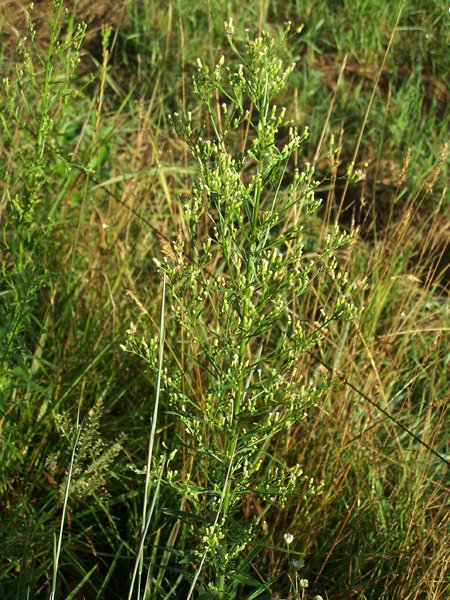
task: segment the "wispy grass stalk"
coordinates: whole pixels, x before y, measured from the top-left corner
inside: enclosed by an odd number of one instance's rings
[[[160,317],[157,376],[154,408],[148,445],[143,505],[141,527],[141,535],[139,547],[130,587],[128,598],[131,600],[133,596],[136,578],[137,575],[137,599],[141,598],[142,575],[144,568],[144,550],[146,538],[159,493],[162,474],[165,464],[164,460],[161,466],[158,480],[156,485],[153,489],[153,495],[151,504],[149,505],[150,494],[152,490],[153,468],[153,457],[160,400],[161,386],[161,381],[163,366],[165,331],[165,312],[166,284],[165,277],[163,277]],[[147,580],[144,592],[145,599],[149,584]]]
[[[75,431],[70,462],[64,488],[64,496],[60,526],[58,536],[54,535],[54,549],[53,570],[52,585],[49,600],[55,600],[56,596],[59,566],[62,545],[66,514],[69,498],[73,473],[78,445],[81,433],[81,427],[78,413],[75,427]]]

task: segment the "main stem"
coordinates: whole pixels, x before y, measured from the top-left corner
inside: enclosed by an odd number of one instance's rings
[[[232,497],[232,464],[236,451],[239,438],[239,429],[240,421],[239,417],[240,409],[244,393],[244,373],[242,369],[237,382],[236,393],[234,397],[230,428],[230,443],[227,449],[227,454],[229,461],[229,465],[223,495],[223,502],[222,507],[224,516],[228,514]],[[254,250],[250,247],[247,263],[246,274],[245,299],[241,321],[241,330],[244,331],[244,325],[248,322],[250,288],[254,271]],[[255,189],[255,193],[252,217],[250,240],[255,240],[262,192],[262,178],[259,177],[258,183]],[[239,365],[244,364],[247,345],[246,337],[241,334],[238,356]],[[222,598],[225,591],[226,576],[223,572],[219,578],[218,589]],[[224,564],[227,549],[225,544],[221,550],[221,556]],[[258,175],[260,175],[261,158],[258,164]]]

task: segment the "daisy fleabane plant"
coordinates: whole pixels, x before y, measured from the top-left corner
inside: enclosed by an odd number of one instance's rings
[[[335,253],[350,237],[334,229],[311,261],[304,256],[304,221],[319,209],[313,170],[307,163],[302,170],[292,166],[308,133],[307,127],[300,132],[286,116],[286,110],[273,102],[283,90],[294,65],[285,66],[281,58],[290,34],[288,25],[279,41],[264,33],[252,40],[246,33],[242,42],[236,42],[232,24],[227,24],[227,36],[234,59],[230,68],[223,57],[211,68],[199,60],[192,84],[202,109],[173,115],[169,118],[177,134],[184,140],[199,166],[190,194],[182,200],[184,227],[156,265],[167,284],[171,313],[166,316],[176,330],[176,359],[167,358],[162,378],[162,390],[178,420],[184,464],[180,468],[180,481],[166,483],[181,497],[184,509],[180,516],[193,549],[184,562],[191,564],[189,597],[198,590],[219,598],[241,598],[243,581],[252,586],[250,554],[254,558],[263,547],[262,537],[278,536],[267,527],[272,508],[282,505],[292,493],[308,496],[318,490],[295,461],[287,458],[285,465],[274,459],[270,450],[303,418],[332,382],[318,371],[313,378],[300,370],[300,358],[322,340],[321,330],[337,319],[352,319],[358,314],[351,300],[353,288],[337,267]],[[299,311],[302,297],[318,274],[333,278],[337,292],[334,304],[322,312],[319,327],[309,328]],[[254,517],[245,516],[243,506],[249,497],[256,498],[259,508]]]

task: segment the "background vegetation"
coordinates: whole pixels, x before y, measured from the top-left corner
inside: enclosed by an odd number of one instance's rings
[[[102,32],[83,50],[83,30],[55,4],[53,26],[42,38],[25,30],[16,50],[7,13],[3,16],[1,127],[0,456],[0,597],[5,598],[61,598],[127,598],[141,535],[148,442],[154,412],[157,377],[145,361],[120,349],[132,331],[150,342],[158,333],[163,290],[153,257],[162,260],[161,239],[172,242],[185,235],[182,199],[189,195],[199,167],[169,121],[169,114],[190,109],[198,121],[206,116],[190,82],[199,56],[203,64],[214,65],[223,54],[229,67],[238,67],[225,38],[224,22],[233,17],[238,39],[263,30],[277,38],[287,19],[305,28],[290,39],[281,58],[297,63],[277,101],[300,128],[309,126],[309,136],[292,159],[295,166],[315,165],[321,209],[307,220],[304,236],[305,256],[313,258],[335,222],[356,233],[350,243],[337,251],[338,265],[356,285],[354,303],[365,307],[358,323],[330,325],[313,355],[303,355],[298,367],[310,381],[331,367],[333,384],[304,418],[271,440],[270,454],[275,464],[300,464],[308,479],[304,488],[267,508],[256,493],[245,493],[234,518],[244,524],[259,516],[254,545],[243,553],[241,578],[232,598],[321,597],[339,599],[443,599],[449,597],[450,545],[448,494],[449,306],[449,224],[446,192],[448,112],[447,4],[440,1],[373,2],[185,1],[154,2],[144,0],[126,5],[117,35]],[[165,485],[166,471],[150,483],[164,488],[155,498],[144,558],[150,598],[186,598],[197,566],[201,540],[185,513],[195,512],[195,488],[209,478],[206,470],[181,503],[175,486],[190,474],[185,427],[162,390],[153,455],[167,461],[173,448],[171,485]],[[318,275],[296,308],[298,315],[312,324],[335,299],[336,290],[327,279]],[[184,356],[169,297],[167,301],[165,359]],[[445,459],[439,458],[383,414],[381,406]],[[203,571],[196,592],[208,598],[207,585],[216,576],[211,566]],[[310,477],[320,493],[306,493]],[[59,535],[64,506],[64,531]]]

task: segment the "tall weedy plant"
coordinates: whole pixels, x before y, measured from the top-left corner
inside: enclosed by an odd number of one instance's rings
[[[16,584],[17,596],[31,597],[36,589],[42,589],[54,562],[49,599],[58,597],[60,582],[59,569],[67,548],[63,537],[70,498],[82,500],[106,489],[104,473],[119,449],[115,443],[107,447],[99,435],[99,402],[81,426],[81,407],[86,397],[80,394],[75,427],[69,426],[69,416],[73,409],[71,393],[82,379],[76,380],[69,392],[58,393],[64,387],[65,367],[55,357],[59,352],[49,340],[64,339],[64,300],[71,297],[71,283],[77,275],[74,269],[64,273],[63,238],[76,229],[75,213],[83,198],[73,190],[80,168],[88,172],[93,169],[83,155],[83,135],[76,137],[77,127],[81,129],[85,119],[80,108],[83,97],[76,83],[86,26],[77,24],[62,0],[52,0],[47,44],[39,42],[39,33],[32,20],[26,36],[19,41],[16,58],[6,62],[10,73],[0,81],[0,177],[3,182],[0,199],[0,511],[4,517],[3,528],[10,533],[4,543],[8,562],[2,561],[0,580],[6,574]],[[36,485],[48,471],[57,477],[66,470],[67,445],[72,446],[66,477],[61,476],[61,487],[44,500]],[[45,524],[49,524],[49,540],[54,529],[54,550],[45,547]],[[96,565],[86,574],[80,562],[71,575],[81,570],[84,584],[95,571]],[[17,498],[15,510],[11,510],[9,496]],[[54,337],[54,329],[61,330],[60,338]],[[73,315],[77,309],[74,302],[70,309]],[[58,444],[55,429],[63,440]]]
[[[16,72],[4,77],[0,85],[0,174],[5,183],[0,199],[3,219],[8,219],[9,226],[2,229],[0,243],[5,255],[0,267],[0,274],[6,290],[7,302],[0,301],[0,315],[5,316],[0,327],[0,362],[2,374],[8,371],[11,363],[28,359],[31,332],[35,329],[36,314],[31,318],[33,305],[49,277],[43,266],[44,242],[50,231],[57,204],[49,199],[57,195],[51,185],[63,173],[68,174],[71,168],[65,155],[58,146],[63,131],[73,92],[73,84],[79,59],[79,53],[85,30],[80,26],[62,43],[58,38],[63,11],[63,2],[54,0],[48,47],[45,54],[35,46],[36,29],[32,23],[29,33],[30,41],[24,38],[19,42]],[[31,369],[38,369],[35,360]],[[0,388],[4,378],[0,375]],[[9,389],[9,382],[4,386]]]
[[[292,494],[312,495],[317,490],[292,457],[281,462],[274,451],[332,383],[325,375],[303,372],[300,359],[322,339],[321,330],[337,319],[353,319],[358,313],[351,301],[352,286],[338,269],[334,254],[350,237],[335,230],[330,233],[323,247],[304,257],[304,221],[319,209],[314,193],[317,184],[311,167],[293,168],[292,163],[308,133],[306,128],[300,133],[286,117],[286,111],[272,102],[283,89],[294,64],[285,68],[279,56],[289,36],[289,25],[278,42],[267,34],[235,44],[232,22],[227,25],[228,42],[239,63],[236,70],[226,67],[223,56],[211,70],[200,61],[192,83],[207,117],[202,124],[191,112],[170,116],[177,134],[183,138],[198,163],[199,174],[188,197],[183,200],[183,227],[172,245],[163,244],[164,259],[155,261],[170,293],[171,315],[166,318],[177,324],[174,359],[168,358],[162,374],[162,389],[179,421],[183,461],[179,471],[172,471],[163,484],[171,487],[182,500],[182,510],[177,513],[186,526],[183,563],[191,564],[189,597],[200,592],[206,597],[231,598],[242,597],[242,585],[255,587],[254,598],[271,584],[249,575],[252,561],[270,539],[270,512]],[[324,308],[313,327],[302,318],[301,299],[319,273],[334,280],[336,292],[333,305]],[[157,370],[157,343],[139,342],[132,333],[127,348],[141,355]],[[243,502],[256,497],[259,510],[253,519],[244,514]]]

